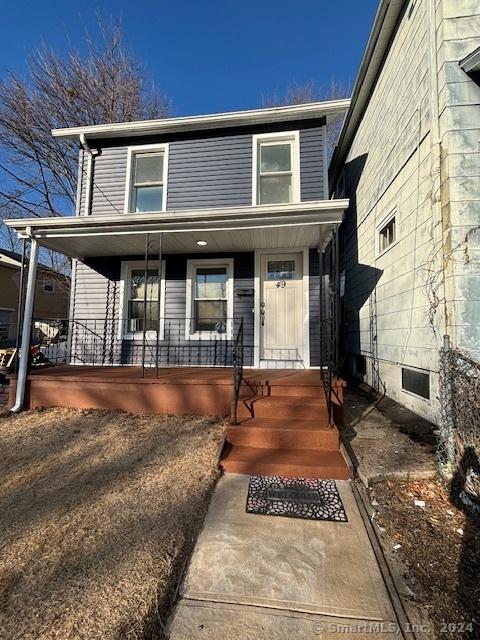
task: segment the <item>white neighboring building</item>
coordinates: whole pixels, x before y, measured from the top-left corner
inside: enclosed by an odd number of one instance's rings
[[[449,334],[451,343],[480,361],[480,31],[480,3],[476,0],[381,0],[356,81],[351,104],[330,169],[333,196],[350,198],[350,207],[341,228],[341,253],[345,275],[345,290],[342,300],[342,327],[343,351],[349,371],[424,417],[438,422],[438,382],[439,356],[444,334]]]

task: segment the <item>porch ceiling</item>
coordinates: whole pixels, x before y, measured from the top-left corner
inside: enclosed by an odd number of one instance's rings
[[[156,235],[162,232],[164,253],[202,253],[278,248],[318,247],[341,222],[349,200],[331,200],[291,205],[281,205],[193,211],[174,211],[152,214],[127,214],[111,216],[81,216],[70,218],[11,220],[6,222],[21,237],[35,236],[41,245],[79,259],[98,256],[139,255],[144,254],[146,234]],[[199,239],[206,242],[205,246],[198,246]]]

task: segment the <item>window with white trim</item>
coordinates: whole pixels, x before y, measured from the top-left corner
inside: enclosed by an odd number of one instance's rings
[[[47,293],[51,293],[51,294],[55,292],[55,281],[51,278],[44,278],[43,281],[43,292]]]
[[[255,183],[255,204],[261,205],[287,203],[299,201],[298,152],[298,136],[294,134],[280,136],[276,134],[272,136],[260,136],[256,138],[256,145],[254,151],[256,155],[254,164],[256,168]]]
[[[163,337],[164,280],[164,265],[162,261],[162,269],[159,275],[158,262],[150,262],[145,274],[145,263],[141,261],[127,263],[123,263],[122,267],[123,271],[124,295],[123,324],[122,331],[123,335],[143,334],[145,323],[145,332],[156,332],[158,326],[160,333],[160,337]]]
[[[130,148],[128,164],[129,168],[127,183],[126,208],[127,212],[136,213],[161,211],[165,209],[166,195],[167,155],[165,146],[157,147],[146,146],[138,148]]]
[[[397,232],[396,217],[397,216],[393,215],[384,223],[379,227],[378,235],[378,249],[380,253],[384,252],[387,248],[395,242],[397,238]]]
[[[187,307],[187,315],[190,309],[190,316],[187,320],[187,337],[195,336],[200,338],[205,337],[230,337],[231,331],[231,323],[233,311],[233,285],[232,281],[233,264],[231,260],[224,261],[220,260],[188,261],[187,292],[190,303]]]

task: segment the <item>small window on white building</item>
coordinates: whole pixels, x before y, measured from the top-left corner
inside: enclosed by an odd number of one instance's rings
[[[198,338],[224,337],[231,338],[231,329],[233,310],[233,264],[231,260],[225,261],[221,260],[203,261],[188,261],[187,288],[187,315],[187,338],[194,336]]]
[[[402,367],[401,371],[402,373],[402,389],[428,400],[430,399],[430,377],[429,372]]]
[[[49,278],[44,278],[43,281],[43,290],[45,293],[49,293],[53,294],[55,291],[55,282],[53,279]]]
[[[298,132],[283,135],[254,136],[254,165],[256,173],[254,177],[254,204],[263,205],[295,202],[299,200],[298,151]]]
[[[392,215],[379,229],[379,238],[378,242],[379,252],[380,253],[384,252],[387,248],[395,242],[397,238],[397,230],[396,215]]]
[[[156,212],[165,210],[166,200],[166,182],[167,168],[166,147],[143,147],[137,148],[129,148],[126,202],[126,212],[138,213],[147,212]]]

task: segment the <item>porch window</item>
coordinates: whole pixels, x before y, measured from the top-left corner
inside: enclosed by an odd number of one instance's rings
[[[132,336],[136,334],[143,334],[144,328],[144,319],[146,332],[153,332],[155,338],[158,327],[161,340],[163,336],[164,281],[164,264],[162,263],[161,275],[159,280],[158,263],[150,262],[147,274],[145,274],[145,265],[141,260],[130,263],[123,263],[123,277],[125,296],[124,304],[123,335]]]
[[[285,136],[276,134],[273,136],[257,137],[254,151],[256,155],[254,163],[256,167],[254,203],[260,205],[286,203],[294,202],[299,200],[298,176],[298,132]]]
[[[166,148],[162,146],[153,148],[147,147],[129,149],[128,170],[126,201],[126,211],[136,213],[161,211],[166,209]]]
[[[187,337],[228,337],[231,332],[231,320],[233,308],[232,283],[232,261],[212,261],[200,261],[196,263],[188,261],[187,293],[191,304],[186,306],[191,309],[191,317],[187,319]]]

